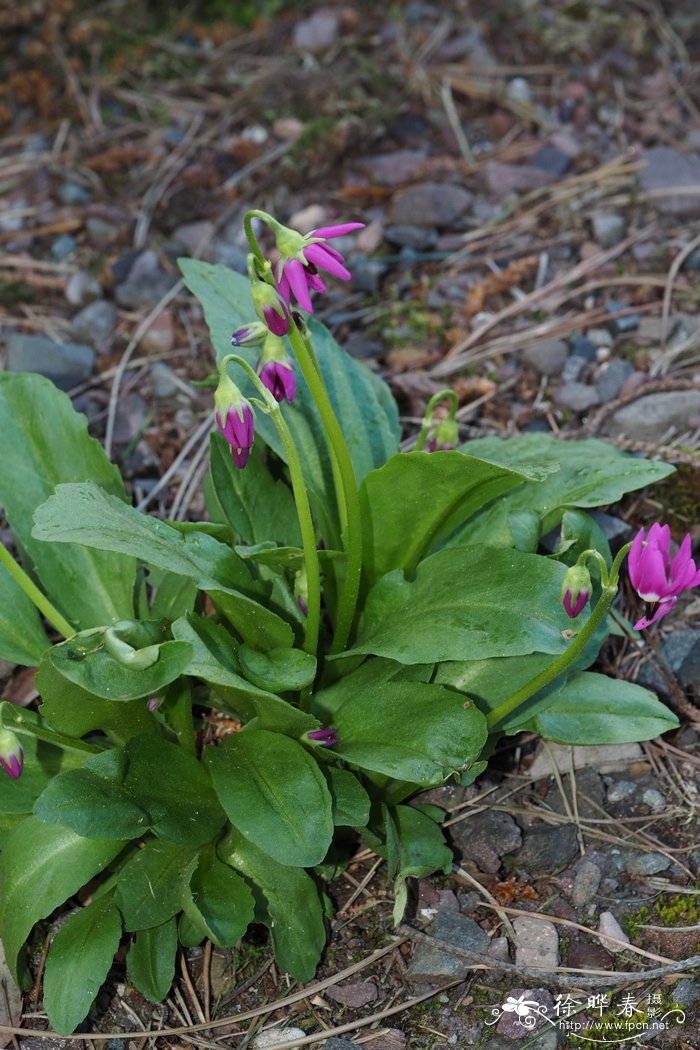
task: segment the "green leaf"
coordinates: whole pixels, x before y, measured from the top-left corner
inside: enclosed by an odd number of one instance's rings
[[[83,838],[71,830],[55,825],[47,824],[35,817],[29,817],[5,836],[0,861],[0,934],[9,966],[17,983],[23,985],[19,953],[34,924],[47,916],[112,861],[123,847],[123,842],[109,842]]]
[[[87,838],[102,840],[130,839],[140,836],[149,828],[148,814],[133,800],[131,793],[114,780],[87,769],[78,769],[68,771],[52,779],[34,806],[35,815],[48,823],[62,825]]]
[[[340,348],[324,326],[311,318],[309,327],[316,357],[353,460],[358,482],[372,469],[384,463],[388,457],[397,451],[400,432],[396,405],[386,384]],[[231,331],[251,318],[253,311],[249,297],[247,279],[220,265],[214,266],[191,259],[180,259],[179,263],[188,289],[201,301],[219,362],[230,350]],[[285,407],[285,417],[301,459],[305,478],[320,514],[326,516],[324,537],[332,546],[338,537],[337,522],[328,518],[328,512],[334,505],[332,472],[318,410],[305,382],[297,369],[297,395],[294,403]],[[281,459],[285,459],[283,446],[272,421],[259,412],[256,418],[256,431],[264,441]],[[238,353],[254,365],[256,351],[239,348]],[[245,377],[240,377],[242,388],[249,389]]]
[[[85,417],[74,412],[69,398],[46,379],[38,375],[3,373],[0,377],[0,446],[3,450],[3,465],[0,474],[0,501],[18,543],[50,599],[78,629],[106,624],[132,615],[136,563],[129,557],[113,557],[84,548],[78,543],[65,546],[41,542],[32,534],[32,516],[36,508],[50,496],[58,484],[89,479],[104,487],[124,507],[125,492],[118,471],[108,460],[98,442],[88,435]]]
[[[219,860],[212,848],[202,852],[198,866],[191,880],[192,902],[185,905],[185,911],[191,921],[202,928],[203,935],[219,946],[235,946],[253,920],[255,909],[253,895],[245,881],[231,870],[230,866]]]
[[[200,846],[210,841],[225,823],[225,815],[216,798],[207,770],[202,763],[179,747],[153,734],[144,734],[130,740],[124,750],[129,764],[122,784],[141,808],[148,812],[152,829],[159,837],[179,845]]]
[[[316,762],[301,745],[283,735],[265,730],[250,730],[228,737],[215,749],[208,749],[207,756],[215,789],[230,821],[249,840],[281,864],[301,867],[318,865],[325,855],[333,834],[331,799],[325,780]]]
[[[126,961],[128,978],[142,995],[151,1002],[161,1002],[169,992],[175,973],[175,965],[178,943],[176,918],[171,918],[162,924],[136,933],[127,953]]]
[[[414,682],[386,682],[369,692],[350,692],[348,699],[334,712],[333,725],[337,730],[339,741],[332,753],[360,768],[382,773],[397,779],[427,786],[441,783],[453,772],[467,766],[477,759],[487,736],[485,719],[477,707],[458,694],[441,686]]]
[[[419,565],[414,582],[407,582],[399,569],[386,575],[370,590],[356,641],[351,653],[374,653],[406,664],[423,663],[515,655],[536,651],[560,654],[568,644],[562,632],[571,626],[561,604],[560,595],[565,569],[560,563],[510,549],[491,549],[480,546],[446,549],[430,556]]]
[[[224,516],[243,544],[253,545],[266,541],[285,546],[299,546],[301,542],[296,508],[291,490],[283,481],[273,479],[267,467],[261,449],[254,448],[244,471],[235,467],[228,444],[221,434],[213,433],[211,439],[210,471],[215,494]]]
[[[264,897],[266,915],[261,919],[270,928],[276,959],[281,968],[288,972],[298,981],[306,982],[313,978],[325,943],[325,932],[321,904],[315,882],[300,868],[283,866],[255,846],[235,829],[226,835],[219,849],[220,856],[228,864],[240,872]]]
[[[0,815],[5,814],[28,815],[32,813],[35,801],[56,775],[74,766],[80,766],[84,756],[55,747],[43,741],[39,741],[33,736],[28,734],[21,737],[21,745],[24,751],[24,767],[21,777],[16,780],[4,775],[0,779]]]
[[[323,770],[331,794],[333,810],[333,821],[336,826],[363,827],[368,823],[370,812],[370,800],[366,791],[351,771],[334,766],[324,766]]]
[[[83,639],[78,635],[52,648],[47,655],[47,661],[53,670],[85,692],[108,701],[131,701],[159,692],[183,673],[191,658],[191,646],[185,641],[166,641],[159,645],[157,661],[143,669],[137,669],[123,664],[103,648],[89,650]]]
[[[97,899],[70,917],[59,929],[48,952],[43,985],[44,1005],[51,1024],[60,1034],[70,1034],[86,1016],[110,969],[121,938],[122,927],[120,915],[112,900],[112,894]]]
[[[520,728],[530,729],[555,742],[572,745],[614,744],[648,740],[678,727],[678,719],[652,692],[638,685],[592,672],[583,672],[573,677],[557,692],[550,695],[548,704]]]
[[[313,683],[316,672],[316,657],[299,649],[283,648],[270,650],[265,654],[246,645],[242,645],[238,652],[238,657],[243,674],[255,685],[261,689],[276,693],[299,690]]]
[[[509,519],[510,514],[534,511],[540,520],[540,534],[544,534],[557,525],[564,507],[595,507],[615,503],[627,492],[644,487],[673,473],[675,468],[667,464],[635,458],[599,440],[563,441],[546,434],[528,434],[506,439],[486,438],[473,440],[461,447],[470,454],[506,468],[520,469],[524,467],[559,464],[560,469],[550,475],[538,485],[523,485],[494,503],[456,532],[449,542],[450,546],[481,543],[493,546],[513,544]]]
[[[409,574],[414,571],[421,557],[430,550],[439,536],[463,523],[490,501],[529,478],[524,472],[498,466],[455,451],[442,451],[429,455],[424,452],[402,453],[392,456],[383,466],[366,475],[360,493],[363,510],[364,537],[363,560],[371,582],[398,567]]]
[[[31,667],[38,666],[42,653],[49,647],[49,642],[43,629],[38,611],[4,565],[0,565],[0,659]]]
[[[197,855],[195,850],[163,841],[148,841],[144,847],[135,851],[119,871],[115,900],[123,916],[125,929],[129,931],[138,931],[161,925],[181,910],[188,891],[189,881],[197,863]]]
[[[405,909],[407,898],[406,878],[411,877],[422,878],[440,869],[445,873],[450,871],[453,860],[452,852],[447,846],[441,829],[431,818],[413,807],[398,805],[387,812],[387,825],[393,824],[391,835],[387,834],[387,847],[375,846],[376,852],[388,859],[389,867],[395,871],[395,901],[393,915],[395,925],[400,922]]]
[[[97,697],[69,680],[52,665],[51,652],[44,654],[35,683],[43,702],[40,711],[47,724],[56,731],[78,738],[94,730],[103,730],[117,743],[123,743],[131,736],[144,731],[155,731],[156,724],[142,699],[129,702],[115,702]]]

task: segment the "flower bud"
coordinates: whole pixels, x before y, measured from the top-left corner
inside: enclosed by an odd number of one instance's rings
[[[233,347],[256,345],[264,340],[269,333],[268,327],[260,321],[253,321],[234,331],[231,337],[231,343]]]
[[[292,362],[287,352],[284,341],[278,336],[268,333],[263,345],[262,353],[257,366],[257,370],[262,383],[273,395],[278,402],[285,400],[292,402],[296,395],[296,380]]]
[[[250,403],[241,393],[239,389],[228,376],[222,374],[215,395],[215,418],[220,431],[231,447],[235,465],[240,468],[245,467],[254,441],[254,417]]]
[[[333,728],[328,728],[324,729],[320,729],[308,732],[307,737],[311,740],[318,742],[320,746],[327,747],[335,746],[338,742],[337,731]]]
[[[592,589],[590,574],[586,566],[578,563],[568,568],[563,582],[561,598],[565,611],[570,618],[575,618],[580,614],[587,602]]]
[[[451,415],[439,421],[435,429],[432,436],[426,444],[426,451],[431,452],[455,449],[459,443],[459,436],[456,422],[453,416]]]
[[[279,336],[285,335],[289,327],[289,314],[287,306],[279,292],[270,284],[263,280],[259,279],[251,282],[250,291],[251,299],[257,314],[273,334]]]
[[[24,753],[17,737],[12,731],[5,729],[0,729],[0,767],[13,779],[18,779],[22,773],[24,761]]]

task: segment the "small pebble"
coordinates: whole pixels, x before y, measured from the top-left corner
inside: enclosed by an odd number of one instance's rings
[[[51,245],[51,254],[54,260],[61,261],[74,253],[77,247],[77,242],[74,237],[68,234],[62,234],[54,239]]]
[[[515,964],[523,966],[549,970],[556,968],[559,964],[559,939],[556,925],[546,920],[536,919],[529,916],[519,916],[512,921],[517,940],[515,959]]]
[[[613,247],[623,239],[626,233],[627,226],[625,218],[617,213],[603,211],[594,213],[591,220],[593,236],[597,243],[604,249]]]
[[[82,306],[102,297],[102,288],[98,280],[83,270],[71,275],[66,285],[65,293],[67,301],[74,306]]]
[[[532,95],[529,83],[524,77],[515,77],[507,85],[506,93],[509,100],[523,103],[530,104],[532,100]]]
[[[562,384],[555,392],[554,399],[557,404],[576,412],[584,412],[600,403],[600,398],[596,389],[581,382],[570,382]]]
[[[624,932],[614,915],[609,911],[605,911],[600,913],[599,924],[600,943],[606,950],[612,953],[619,953],[627,949],[623,946],[630,943],[630,939]],[[619,944],[607,938],[614,938],[618,941],[623,941],[625,945]]]
[[[90,191],[77,183],[72,181],[67,181],[60,187],[58,192],[60,200],[67,205],[79,205],[89,203],[92,198]]]
[[[295,1027],[269,1029],[261,1032],[256,1035],[251,1044],[251,1050],[272,1050],[281,1043],[294,1040],[303,1039],[306,1034],[302,1029]]]
[[[665,797],[661,792],[654,788],[647,788],[642,795],[642,802],[654,813],[660,813],[666,808],[667,802]]]
[[[627,780],[620,780],[613,783],[607,790],[607,799],[608,803],[615,803],[620,802],[634,795],[637,791],[637,783]]]
[[[614,341],[612,335],[607,329],[599,328],[593,328],[588,331],[586,340],[596,348],[603,346],[612,347]]]
[[[583,859],[578,866],[574,879],[571,900],[575,908],[581,908],[589,904],[597,892],[601,881],[601,869],[591,861]]]
[[[646,853],[630,852],[626,859],[625,864],[626,871],[630,874],[639,875],[652,875],[657,874],[669,868],[672,863],[670,859],[658,853]]]

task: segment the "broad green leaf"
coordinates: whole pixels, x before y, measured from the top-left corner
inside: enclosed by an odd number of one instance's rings
[[[122,927],[120,914],[113,902],[111,893],[97,899],[70,917],[59,929],[48,952],[43,985],[44,1005],[52,1026],[61,1034],[70,1034],[86,1016],[110,969],[121,939]]]
[[[330,793],[317,763],[300,744],[279,733],[255,729],[227,737],[216,749],[209,749],[206,753],[215,789],[230,821],[250,841],[283,865],[310,867],[319,863],[325,855],[333,834]]]
[[[22,735],[21,744],[24,751],[24,767],[21,777],[16,780],[4,775],[0,779],[0,814],[30,815],[33,811],[34,803],[52,779],[62,772],[80,764],[83,760],[83,756],[54,746],[31,735]]]
[[[52,648],[47,655],[47,661],[54,671],[87,693],[109,701],[131,701],[159,692],[183,673],[190,660],[192,651],[189,643],[182,641],[167,641],[158,646],[158,659],[150,666],[140,670],[124,665],[103,648],[89,650],[79,635]]]
[[[37,801],[34,810],[36,816],[48,823],[62,825],[88,838],[102,840],[131,839],[143,834],[149,827],[148,813],[133,800],[130,792],[113,779],[87,769],[75,769],[53,778]]]
[[[342,350],[325,327],[311,318],[310,331],[317,360],[352,458],[358,482],[373,468],[381,465],[397,450],[400,433],[397,408],[389,389],[380,379]],[[250,319],[254,311],[249,299],[247,279],[219,265],[214,266],[190,259],[180,259],[179,263],[187,286],[202,304],[218,361],[230,352],[230,337],[233,329]],[[306,481],[315,498],[317,512],[325,516],[325,541],[335,542],[338,534],[337,521],[327,516],[334,503],[332,472],[318,410],[305,382],[297,368],[297,395],[294,403],[285,407],[285,417],[301,459]],[[272,421],[259,412],[256,418],[256,430],[262,439],[280,458],[285,459],[283,446]],[[240,355],[255,364],[255,351],[239,348]],[[249,390],[245,377],[235,376],[244,390]]]
[[[192,877],[191,883],[192,901],[185,904],[185,912],[194,924],[201,926],[203,934],[219,946],[235,946],[253,920],[255,910],[253,894],[244,880],[232,871],[231,867],[219,860],[213,848],[203,851],[197,868]]]
[[[175,918],[171,918],[162,924],[136,933],[127,953],[126,961],[128,978],[140,993],[151,1002],[161,1002],[167,995],[173,982],[178,944],[177,925]]]
[[[3,464],[0,473],[0,501],[19,546],[49,597],[77,629],[107,624],[132,615],[135,563],[129,556],[114,557],[83,547],[79,541],[68,546],[43,542],[32,534],[32,514],[61,483],[90,479],[111,493],[116,503],[126,507],[123,484],[116,467],[109,462],[98,442],[88,435],[85,417],[75,412],[68,397],[45,378],[37,375],[0,373],[0,446],[3,450]]]
[[[424,452],[399,453],[365,477],[360,493],[363,509],[364,539],[363,560],[370,580],[374,580],[399,567],[410,575],[441,534],[460,525],[497,496],[529,479],[528,474],[518,470],[498,466],[455,451],[441,451],[429,455]],[[536,481],[544,475],[535,473]]]
[[[600,440],[564,441],[545,434],[527,434],[506,439],[486,438],[473,440],[461,447],[470,454],[506,468],[519,469],[535,466],[559,464],[560,469],[552,473],[538,485],[524,484],[493,504],[457,531],[449,541],[449,546],[482,543],[494,546],[511,545],[513,541],[508,519],[511,514],[531,511],[536,513],[541,521],[540,534],[546,533],[559,522],[564,507],[595,507],[615,503],[627,492],[644,487],[673,473],[675,468],[667,464],[635,458]]]
[[[339,742],[333,749],[333,754],[360,768],[375,771],[397,779],[427,786],[441,783],[453,772],[469,765],[478,758],[487,735],[484,717],[475,705],[456,693],[441,686],[416,682],[386,682],[372,690],[354,693],[333,714],[333,726],[337,729]]]
[[[9,966],[17,983],[24,987],[22,968],[19,963],[19,953],[34,924],[47,916],[112,861],[123,847],[123,842],[110,842],[83,838],[67,828],[45,823],[32,815],[5,836],[0,861],[0,934]]]
[[[379,580],[370,591],[352,653],[371,653],[409,664],[516,655],[537,651],[559,654],[567,645],[563,632],[572,626],[561,604],[560,595],[565,569],[561,564],[536,555],[524,554],[512,549],[493,549],[480,546],[445,549],[425,559],[418,567],[415,580],[408,582],[398,569]]]
[[[0,565],[0,659],[31,667],[38,666],[43,652],[48,648],[49,642],[43,629],[38,611],[4,565]]]
[[[355,775],[348,770],[333,766],[325,766],[322,771],[326,777],[332,800],[333,812],[333,821],[336,826],[362,827],[368,823],[370,812],[370,800],[368,794]]]
[[[42,700],[41,715],[50,727],[69,736],[80,737],[94,730],[103,730],[117,743],[123,743],[131,736],[143,731],[155,731],[155,723],[142,699],[129,702],[116,702],[98,697],[70,681],[53,666],[50,651],[44,655],[35,682]]]
[[[389,681],[414,682],[427,682],[432,680],[435,668],[433,664],[404,665],[399,662],[379,657],[373,657],[363,662],[333,684],[315,693],[312,698],[312,711],[323,722],[328,725],[333,724],[335,712],[347,700],[354,697],[359,693],[368,691],[373,693]]]
[[[169,842],[157,840],[147,842],[145,846],[133,853],[119,871],[115,900],[123,916],[125,929],[129,931],[138,931],[161,925],[182,909],[184,899],[188,891],[189,881],[197,863],[196,850],[175,845]]]
[[[325,932],[321,904],[315,883],[302,869],[279,864],[234,829],[226,835],[219,848],[221,858],[245,877],[264,896],[266,913],[262,920],[270,928],[276,959],[281,968],[290,973],[296,980],[304,982],[313,979],[325,942]]]
[[[282,481],[274,479],[265,464],[262,451],[255,446],[244,471],[236,468],[231,455],[231,449],[221,434],[213,433],[211,439],[210,469],[214,491],[223,514],[239,538],[239,542],[251,545],[267,541],[282,545],[299,546],[300,536],[297,513],[291,489]]]
[[[652,692],[638,685],[592,672],[583,672],[573,677],[556,693],[549,696],[549,703],[520,728],[530,729],[555,742],[573,745],[612,744],[645,741],[678,727],[678,719]]]
[[[210,841],[225,823],[225,815],[218,802],[207,771],[203,764],[180,747],[152,734],[144,734],[130,740],[124,749],[128,763],[123,785],[133,798],[149,815],[149,822],[154,832],[161,838],[180,845],[200,846]]]
[[[148,579],[148,584],[155,587],[155,595],[147,618],[173,620],[192,612],[197,594],[196,580],[161,570],[151,570]]]
[[[290,648],[273,649],[264,654],[246,645],[242,645],[238,652],[238,657],[243,674],[255,685],[261,689],[276,693],[299,690],[313,683],[316,672],[316,657],[302,650]]]
[[[434,820],[414,807],[399,805],[386,812],[387,825],[393,825],[385,847],[375,846],[376,851],[387,858],[390,870],[395,879],[395,899],[393,916],[395,925],[400,922],[405,909],[407,898],[406,878],[410,877],[421,878],[441,869],[445,874],[451,870],[453,856],[445,841],[443,833]]]
[[[36,510],[34,536],[60,543],[74,541],[97,549],[132,554],[148,564],[194,579],[231,621],[244,639],[263,648],[292,645],[292,631],[288,624],[273,612],[256,601],[250,594],[263,595],[263,586],[253,579],[244,561],[227,546],[205,532],[196,530],[183,534],[177,529],[137,511],[90,483],[58,486],[55,495]]]

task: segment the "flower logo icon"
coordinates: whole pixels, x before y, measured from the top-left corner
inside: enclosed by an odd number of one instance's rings
[[[502,1006],[503,1012],[510,1013],[515,1013],[520,1017],[527,1017],[534,1013],[539,1013],[540,1005],[537,1001],[531,1000],[527,1000],[524,994],[516,998],[509,996],[506,1001]]]

